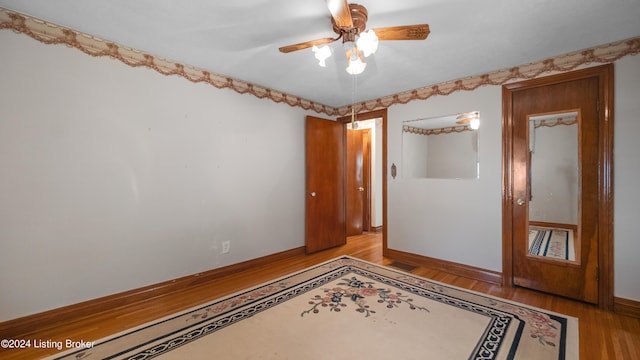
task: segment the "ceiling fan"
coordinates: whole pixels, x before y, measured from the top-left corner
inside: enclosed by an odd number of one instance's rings
[[[312,47],[320,65],[324,67],[324,60],[330,56],[330,51],[326,46],[320,49],[320,46],[329,44],[342,38],[349,64],[347,71],[351,74],[360,74],[366,65],[363,58],[375,52],[379,40],[425,40],[430,33],[429,24],[422,24],[366,29],[366,22],[368,18],[368,11],[364,6],[357,4],[348,4],[346,0],[325,0],[332,16],[331,20],[334,32],[339,36],[335,38],[323,38],[286,46],[278,48],[280,52],[287,53]]]

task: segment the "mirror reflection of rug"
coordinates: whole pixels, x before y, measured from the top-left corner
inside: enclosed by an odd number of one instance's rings
[[[578,359],[578,322],[575,318],[436,282],[394,269],[373,264],[350,257],[341,257],[192,309],[98,341],[94,348],[66,352],[51,358],[59,359],[274,359]]]
[[[569,229],[563,229],[535,226],[529,226],[529,255],[540,256],[556,259],[575,261],[575,253],[574,232]]]

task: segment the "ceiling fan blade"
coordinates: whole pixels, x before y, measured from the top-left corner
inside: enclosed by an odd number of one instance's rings
[[[373,29],[377,36],[379,40],[422,40],[426,39],[430,32],[429,25],[427,24],[420,24],[416,25],[411,25],[390,27],[378,28]]]
[[[336,25],[342,29],[351,29],[353,26],[353,21],[350,9],[347,0],[326,0],[327,5]]]
[[[478,112],[476,111],[472,112],[470,112],[460,113],[456,118],[457,120],[464,119],[470,119],[476,117],[478,117]]]
[[[279,51],[283,53],[287,53],[308,48],[309,48],[315,45],[318,46],[331,43],[337,39],[331,38],[324,38],[305,42],[286,46],[280,47]]]
[[[477,111],[473,111],[475,112],[468,112],[459,114],[456,118],[456,123],[459,124],[464,124],[469,123],[474,119],[479,117],[479,115]]]

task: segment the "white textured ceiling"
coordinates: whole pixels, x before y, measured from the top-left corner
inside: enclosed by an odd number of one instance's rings
[[[327,68],[319,67],[310,49],[284,54],[278,51],[278,47],[325,37],[334,37],[327,7],[324,0],[244,0],[224,1],[202,0],[0,0],[0,6],[21,13],[174,61],[277,90],[333,107],[382,97],[447,81],[507,68],[625,39],[640,36],[640,0],[397,0],[355,0],[369,11],[368,28],[426,23],[430,25],[431,33],[425,41],[381,41],[377,53],[367,59],[368,66],[355,82],[345,71],[346,61],[340,41],[331,44],[334,54],[327,62]]]

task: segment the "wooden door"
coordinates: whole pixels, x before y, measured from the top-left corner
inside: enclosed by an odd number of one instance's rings
[[[306,160],[306,193],[305,210],[306,214],[305,233],[306,252],[310,253],[345,244],[346,240],[345,173],[345,158],[346,148],[345,127],[342,123],[310,116],[306,116],[306,142],[305,146]]]
[[[362,129],[361,131],[363,135],[363,164],[362,168],[363,174],[363,186],[364,190],[363,195],[363,203],[364,201],[362,218],[363,224],[362,230],[367,232],[371,230],[372,196],[372,171],[373,167],[371,149],[372,151],[372,144],[371,129]]]
[[[347,129],[347,156],[346,161],[347,165],[346,182],[346,200],[347,222],[346,232],[347,236],[352,236],[362,234],[363,229],[364,193],[364,180],[363,161],[364,157],[363,148],[363,132],[360,130],[355,130]]]
[[[506,168],[509,172],[506,181],[505,211],[509,211],[505,226],[512,226],[506,232],[512,236],[510,246],[512,259],[507,259],[512,268],[513,284],[596,304],[601,301],[601,264],[609,264],[601,256],[609,256],[603,249],[609,246],[609,238],[602,231],[608,231],[610,224],[606,224],[609,208],[600,203],[601,195],[609,192],[607,180],[612,170],[609,165],[610,128],[606,121],[602,108],[607,96],[602,76],[590,69],[572,73],[507,85],[504,89],[507,124],[505,131],[510,133]],[[578,113],[577,149],[578,157],[577,163],[579,184],[576,238],[577,250],[575,261],[564,261],[531,255],[529,251],[529,203],[531,199],[531,149],[532,127],[530,121],[533,115],[542,114],[561,113],[571,111]],[[533,196],[545,196],[548,194],[533,194]]]
[[[370,231],[371,225],[371,221],[370,217],[371,211],[371,129],[352,130],[348,128],[347,133],[347,151],[346,155],[347,171],[346,177],[347,184],[346,191],[347,201],[346,205],[347,215],[347,236],[359,235],[366,231]]]

